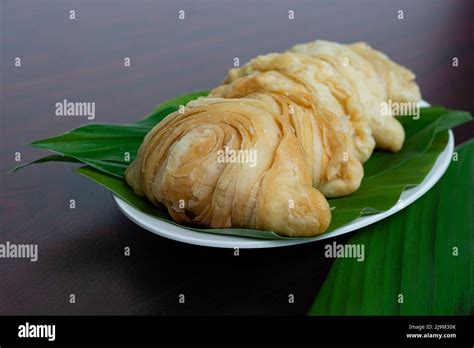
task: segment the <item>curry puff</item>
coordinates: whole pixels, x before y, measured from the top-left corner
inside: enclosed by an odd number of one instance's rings
[[[168,116],[147,134],[134,161],[126,171],[126,180],[136,194],[144,196],[157,207],[165,207],[175,222],[207,228],[245,228],[273,231],[283,236],[295,237],[314,236],[327,231],[331,218],[330,208],[326,198],[349,195],[359,188],[363,175],[363,163],[368,160],[375,148],[395,152],[403,147],[404,129],[391,113],[382,114],[381,103],[396,102],[418,102],[421,98],[414,74],[364,43],[344,44],[318,40],[310,43],[298,45],[283,53],[273,53],[256,57],[242,67],[230,70],[223,83],[211,91],[208,97],[201,97]]]

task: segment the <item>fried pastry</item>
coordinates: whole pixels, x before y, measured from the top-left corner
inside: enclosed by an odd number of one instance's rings
[[[390,102],[419,102],[421,96],[413,73],[364,43],[344,44],[318,40],[314,42],[298,45],[286,52],[259,56],[240,68],[231,69],[222,85],[213,89],[208,97],[203,97],[170,114],[147,134],[134,161],[126,170],[126,180],[136,194],[144,196],[156,206],[165,207],[174,221],[184,224],[212,228],[238,227],[273,231],[284,236],[315,236],[327,230],[331,217],[329,205],[325,197],[338,197],[352,193],[359,188],[363,175],[363,163],[370,158],[374,148],[397,152],[403,145],[404,131],[401,125],[390,112],[382,114],[382,104]]]
[[[354,119],[363,118],[370,127],[376,143],[376,148],[392,151],[399,151],[403,144],[405,134],[402,126],[393,116],[389,110],[385,115],[382,106],[390,100],[397,102],[412,101],[419,101],[421,97],[418,86],[413,82],[414,74],[390,60],[384,55],[364,43],[358,43],[347,45],[322,40],[318,40],[313,42],[297,45],[290,49],[291,52],[301,53],[328,62],[348,81],[358,96],[362,109],[356,108],[349,115]]]
[[[323,71],[328,64],[300,54],[284,53],[257,57],[240,69],[232,69],[226,80],[229,84],[225,84],[211,91],[210,95],[228,98],[252,98],[261,100],[271,107],[273,112],[277,114],[292,126],[298,139],[304,148],[306,161],[311,170],[313,186],[321,191],[327,197],[337,197],[350,194],[358,189],[363,175],[362,165],[356,153],[354,142],[354,130],[346,113],[331,91],[337,88],[328,81],[329,77]],[[371,135],[367,126],[367,136]]]
[[[331,216],[329,206],[325,198],[317,189],[313,188],[309,169],[304,158],[304,151],[290,126],[284,122],[262,101],[251,99],[202,98],[187,104],[184,113],[176,112],[171,114],[148,133],[139,151],[137,158],[126,171],[126,180],[136,194],[145,196],[156,205],[164,205],[175,222],[214,228],[240,227],[274,231],[285,236],[309,236],[321,233],[327,229]],[[228,153],[233,153],[236,160],[242,151],[255,151],[257,159],[255,163],[219,160],[224,150]]]

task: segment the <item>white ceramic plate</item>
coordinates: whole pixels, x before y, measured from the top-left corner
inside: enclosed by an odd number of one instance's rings
[[[133,207],[115,195],[114,198],[120,210],[131,220],[143,228],[160,236],[185,243],[211,247],[230,248],[266,248],[287,246],[311,242],[325,239],[348,233],[379,221],[399,211],[413,202],[427,192],[442,176],[447,169],[451,159],[454,147],[454,137],[452,131],[449,131],[449,140],[444,150],[439,156],[431,170],[421,184],[406,190],[402,193],[399,202],[390,209],[384,212],[361,217],[333,231],[310,239],[292,240],[265,240],[243,237],[239,237],[192,231],[158,219],[152,216],[143,213]]]

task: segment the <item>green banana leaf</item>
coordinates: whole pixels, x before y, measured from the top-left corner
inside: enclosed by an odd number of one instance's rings
[[[170,113],[178,110],[180,106],[201,96],[206,96],[209,91],[195,91],[172,99],[159,105],[156,110],[142,120],[134,124],[119,125],[105,124],[91,124],[80,127],[58,136],[32,142],[32,146],[45,149],[77,160],[101,171],[119,178],[123,178],[125,170],[137,154],[139,147],[148,131]],[[28,165],[41,162],[34,161],[25,165],[16,167],[12,171],[16,171]],[[58,157],[48,157],[50,161],[65,160]],[[42,162],[49,161],[43,157]]]
[[[406,130],[406,139],[403,149],[397,153],[375,152],[364,166],[365,176],[358,191],[349,196],[329,200],[332,210],[332,220],[328,232],[344,225],[362,215],[385,211],[395,204],[405,188],[419,184],[428,173],[447,142],[447,130],[472,119],[468,112],[449,110],[441,107],[421,108],[420,118],[402,117],[398,118]],[[123,179],[125,170],[137,154],[140,144],[148,131],[170,113],[177,110],[191,100],[207,95],[208,91],[197,91],[177,97],[162,104],[151,114],[137,123],[124,125],[91,124],[77,128],[61,135],[33,142],[32,146],[50,150],[55,154],[15,168],[16,171],[30,164],[52,161],[62,161],[81,162],[89,166],[76,171],[106,188],[136,208],[143,212],[174,224],[167,212],[153,206],[146,200],[135,195]],[[231,228],[227,229],[199,229],[182,226],[189,229],[205,232],[268,239],[288,239],[270,231]]]
[[[404,210],[384,220],[356,232],[347,244],[364,246],[365,256],[363,263],[353,258],[338,258],[334,263],[309,313],[311,315],[466,315],[474,313],[474,251],[473,246],[474,139],[456,148],[457,161],[453,161],[442,179],[425,195]]]

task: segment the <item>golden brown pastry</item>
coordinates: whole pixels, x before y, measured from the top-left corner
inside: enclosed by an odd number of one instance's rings
[[[241,77],[251,74],[257,71],[268,71],[275,68],[279,69],[291,79],[295,79],[312,89],[312,95],[318,100],[318,104],[329,110],[339,118],[349,119],[352,127],[350,129],[359,160],[365,162],[370,156],[375,146],[375,143],[370,126],[364,114],[359,95],[354,91],[352,86],[348,80],[342,75],[329,63],[323,60],[313,58],[309,55],[289,53],[279,54],[272,53],[267,55],[259,56],[240,68],[230,70],[224,83],[230,83]]]
[[[363,175],[362,165],[357,155],[353,139],[353,129],[348,117],[332,92],[337,88],[329,81],[330,77],[324,71],[329,64],[304,55],[291,53],[283,53],[256,57],[240,69],[232,69],[226,79],[228,83],[211,91],[210,96],[230,98],[252,98],[264,101],[272,110],[292,126],[298,139],[304,148],[306,160],[311,171],[313,186],[318,189],[327,197],[337,197],[349,194],[358,189]],[[367,132],[370,137],[370,130],[367,125]]]
[[[377,148],[392,151],[397,151],[401,149],[404,139],[404,131],[402,126],[389,112],[386,116],[382,112],[382,104],[392,100],[392,102],[419,101],[421,97],[418,86],[413,82],[414,74],[410,71],[391,61],[384,55],[364,43],[358,43],[347,45],[321,40],[308,43],[296,45],[289,51],[305,54],[317,59],[323,60],[329,63],[349,82],[356,93],[363,109],[357,108],[348,113],[352,119],[364,119],[371,128]]]
[[[259,56],[240,68],[230,70],[224,84],[211,91],[210,96],[190,102],[182,111],[170,114],[147,134],[134,161],[126,171],[126,181],[138,195],[146,196],[154,205],[166,207],[175,222],[214,228],[239,227],[274,231],[283,236],[312,236],[322,233],[328,228],[331,217],[329,206],[324,196],[335,197],[349,194],[358,189],[363,175],[362,163],[370,157],[375,147],[396,152],[403,146],[404,131],[400,124],[390,113],[383,116],[381,104],[388,102],[418,102],[421,97],[413,73],[364,43],[344,45],[324,40],[294,46],[289,52]]]
[[[283,121],[262,101],[250,99],[201,98],[186,105],[184,113],[176,112],[171,114],[147,134],[136,159],[126,171],[126,179],[137,195],[144,195],[155,205],[163,204],[176,222],[215,228],[237,227],[270,230],[285,236],[310,236],[325,232],[330,222],[330,207],[323,195],[312,186],[310,173],[304,157],[304,152],[291,127]],[[250,161],[250,151],[254,151],[254,161]],[[234,154],[234,162],[231,156],[223,158],[223,154]],[[237,161],[239,154],[246,154],[240,158],[248,161]]]
[[[421,99],[420,87],[414,82],[415,76],[413,72],[391,60],[383,53],[374,49],[364,42],[359,42],[348,45],[351,49],[361,56],[373,65],[379,76],[383,78],[389,99],[395,102],[419,102]]]

